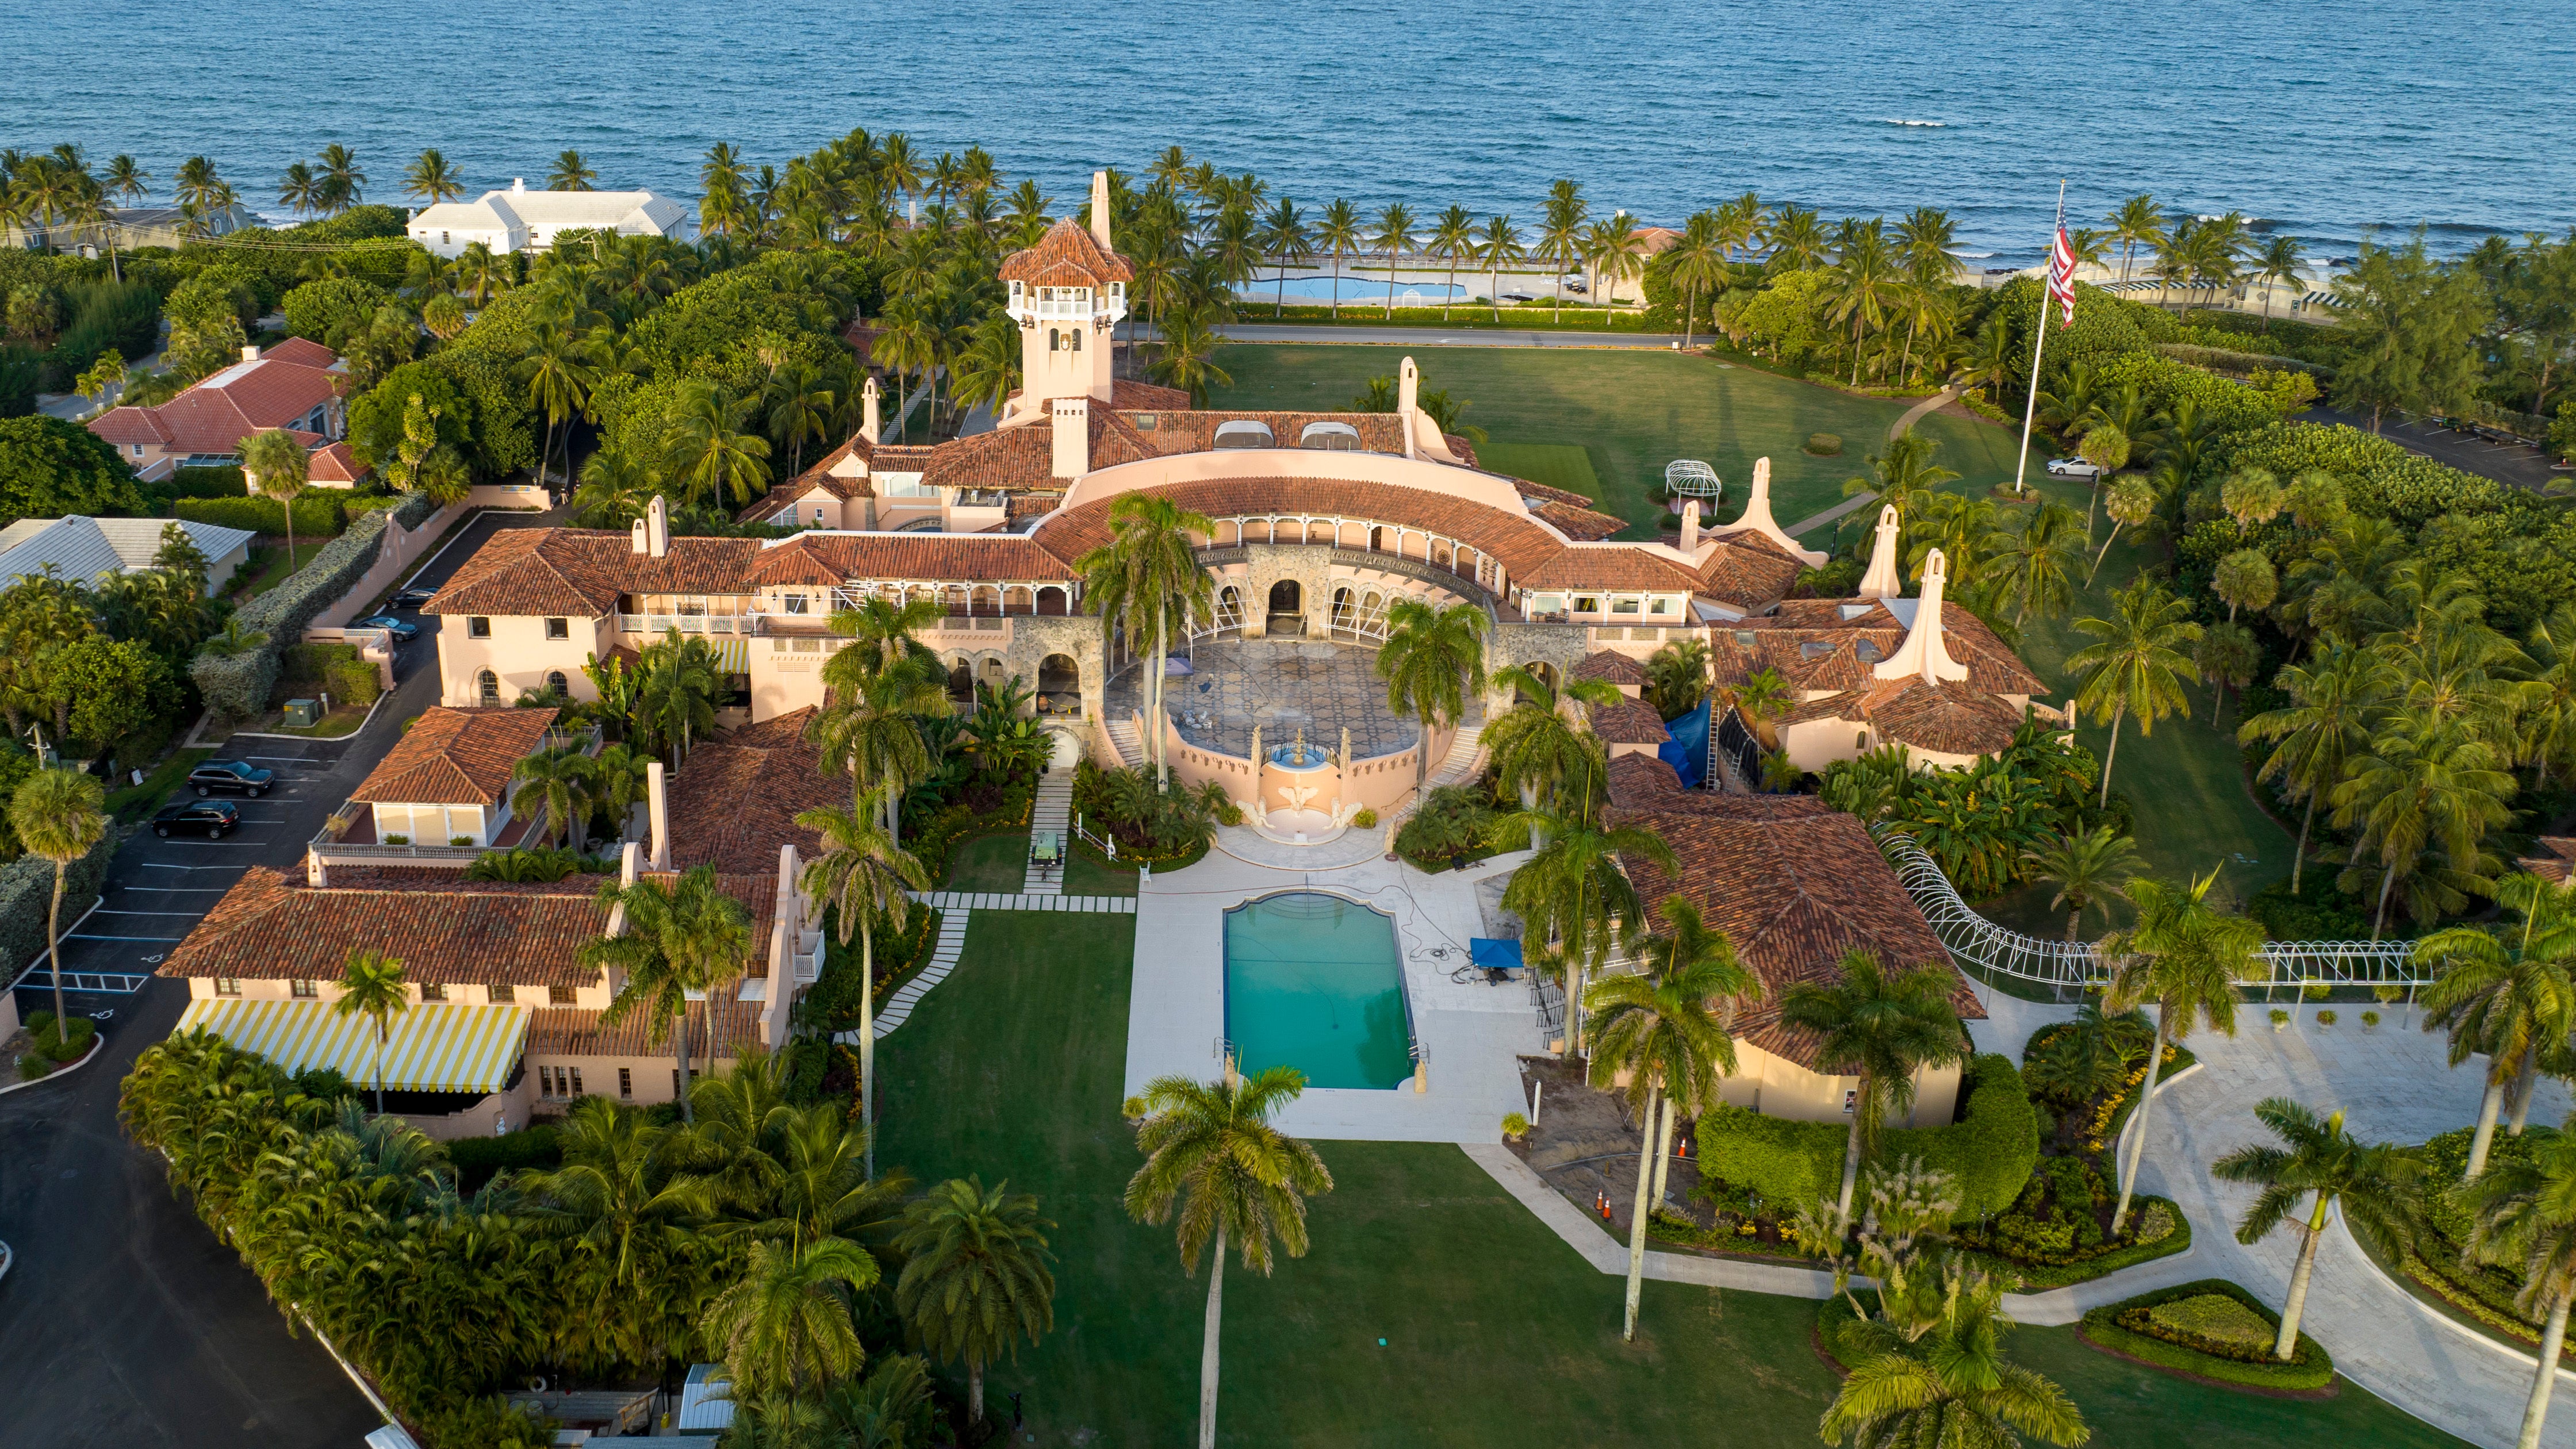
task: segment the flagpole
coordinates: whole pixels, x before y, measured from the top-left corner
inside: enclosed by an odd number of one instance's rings
[[[2054,300],[2051,294],[2050,273],[2054,264],[2057,233],[2063,222],[2063,203],[2066,181],[2062,179],[2051,236],[2049,260],[2043,264],[2042,291],[2038,330],[2035,338],[2021,446],[2016,465],[2015,494],[2017,499],[2024,494],[2027,456],[2035,418],[2035,401],[2048,316]]]

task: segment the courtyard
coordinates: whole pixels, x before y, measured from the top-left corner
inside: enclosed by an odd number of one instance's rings
[[[1189,744],[1240,758],[1250,756],[1252,732],[1258,727],[1266,745],[1287,744],[1301,729],[1310,741],[1334,750],[1346,728],[1354,758],[1372,758],[1409,748],[1420,736],[1419,724],[1386,708],[1386,684],[1375,675],[1376,649],[1296,637],[1209,641],[1173,651],[1173,658],[1190,671],[1166,676],[1165,709]],[[1144,669],[1132,666],[1113,679],[1106,694],[1110,719],[1145,711]]]

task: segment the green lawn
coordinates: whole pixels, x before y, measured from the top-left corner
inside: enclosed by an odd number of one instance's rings
[[[265,551],[265,561],[258,573],[246,580],[237,575],[231,582],[229,593],[238,601],[245,602],[273,588],[310,561],[332,539],[297,537],[291,556],[284,535],[273,537],[263,536],[256,541]]]
[[[1811,1350],[1812,1303],[1650,1282],[1637,1343],[1620,1342],[1620,1282],[1587,1266],[1452,1146],[1328,1143],[1320,1148],[1338,1187],[1312,1204],[1313,1252],[1266,1279],[1228,1270],[1221,1423],[1227,1444],[1408,1445],[1712,1444],[1806,1448],[1835,1381]],[[973,1173],[1036,1193],[1056,1226],[1056,1331],[991,1376],[990,1397],[1007,1413],[1010,1393],[1024,1391],[1031,1445],[1167,1444],[1184,1440],[1193,1422],[1205,1281],[1181,1276],[1170,1230],[1131,1223],[1119,1197],[1138,1160],[1120,1111],[1133,923],[1126,919],[983,911],[973,918],[962,963],[882,1050],[884,1155],[926,1179]],[[2018,1350],[2075,1394],[2105,1448],[2275,1449],[2287,1441],[2396,1446],[2450,1443],[2352,1386],[2329,1405],[2265,1400],[2192,1385],[2099,1356],[2061,1330],[2030,1330]]]
[[[1488,431],[1493,444],[1479,458],[1506,472],[1516,444],[1580,446],[1607,510],[1636,524],[1626,536],[1645,537],[1662,516],[1663,467],[1678,457],[1708,461],[1729,485],[1729,518],[1739,511],[1756,457],[1772,458],[1774,517],[1789,526],[1840,501],[1843,480],[1868,471],[1866,460],[1911,402],[1857,397],[1695,354],[1639,349],[1460,348],[1413,348],[1425,385],[1474,402],[1464,420]],[[1378,346],[1232,344],[1218,358],[1235,382],[1211,395],[1212,408],[1334,409],[1364,391],[1369,377],[1392,374],[1408,349]],[[1917,426],[1941,445],[1940,461],[1982,486],[2011,477],[2017,436],[2009,429],[1937,414]],[[1845,441],[1841,456],[1816,459],[1800,447],[1815,432],[1833,432]],[[1590,492],[1560,478],[1531,474],[1531,480]]]
[[[1063,893],[1067,895],[1102,896],[1132,896],[1138,893],[1139,876],[1136,871],[1118,869],[1091,859],[1083,849],[1074,849],[1069,855],[1063,882]]]
[[[1025,830],[979,837],[959,843],[951,852],[948,869],[935,888],[949,891],[1018,893],[1025,882],[1029,840]]]

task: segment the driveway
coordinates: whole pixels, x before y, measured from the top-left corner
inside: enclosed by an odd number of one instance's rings
[[[2327,1031],[2314,1024],[2315,1007],[2295,1006],[2292,1027],[2276,1035],[2258,1001],[2242,1008],[2235,1039],[2198,1031],[2187,1042],[2201,1064],[2157,1095],[2139,1175],[2141,1189],[2174,1198],[2193,1225],[2190,1253],[2061,1293],[2035,1295],[2063,1312],[2023,1314],[2033,1322],[2070,1321],[2084,1309],[2171,1283],[2214,1277],[2235,1281],[2277,1306],[2285,1295],[2298,1243],[2286,1228],[2250,1247],[2235,1242],[2234,1227],[2256,1190],[2214,1180],[2207,1165],[2239,1146],[2272,1140],[2250,1112],[2261,1099],[2285,1095],[2321,1113],[2343,1110],[2350,1131],[2366,1139],[2414,1143],[2475,1121],[2483,1058],[2455,1070],[2447,1065],[2444,1038],[2426,1033],[2405,1006],[2383,1009],[2386,1021],[2376,1033],[2361,1032],[2358,1007],[2338,1006],[2339,1024]],[[2328,1349],[2345,1376],[2439,1428],[2481,1445],[2513,1444],[2535,1362],[2431,1311],[2371,1265],[2338,1219],[2322,1244],[2302,1327]],[[2073,1016],[2072,1010],[2020,1002],[1980,989],[1993,1016],[1973,1028],[1981,1049],[2013,1053],[2039,1025]],[[2576,1376],[2562,1371],[2545,1444],[2576,1449]],[[2564,1085],[2544,1080],[2531,1120],[2554,1124],[2570,1111]]]
[[[183,982],[155,980],[144,994],[68,993],[73,1013],[106,1014],[107,1054],[66,1081],[0,1097],[0,1234],[19,1254],[0,1290],[0,1444],[235,1446],[245,1449],[348,1449],[381,1421],[330,1358],[311,1338],[293,1335],[257,1280],[170,1192],[158,1160],[125,1140],[115,1116],[117,1086],[143,1047],[169,1034],[188,998]],[[243,829],[219,842],[135,833],[117,851],[99,907],[67,932],[65,972],[149,973],[250,865],[300,870],[304,845],[399,738],[401,723],[439,699],[434,633],[426,632],[396,652],[396,688],[360,732],[341,740],[237,736],[220,754],[277,769],[280,781],[259,800],[240,800]],[[495,530],[553,521],[540,515],[483,514],[414,576],[417,583],[440,584]],[[50,990],[20,988],[19,1010],[50,1009]]]
[[[2455,468],[2512,485],[2537,490],[2555,480],[2564,483],[2576,474],[2554,471],[2548,454],[2521,443],[2494,443],[2473,434],[2455,432],[2424,421],[2391,416],[2382,420],[2382,435],[2390,441]],[[2349,426],[2365,432],[2371,430],[2369,417],[2316,406],[2300,416],[2300,421]]]

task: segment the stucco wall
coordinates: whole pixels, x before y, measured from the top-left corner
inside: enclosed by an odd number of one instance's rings
[[[499,680],[498,701],[503,706],[514,704],[522,692],[543,690],[549,670],[563,673],[571,698],[592,701],[598,696],[582,669],[594,656],[605,657],[620,638],[613,630],[615,615],[568,618],[568,638],[547,640],[544,617],[490,615],[490,638],[470,638],[467,615],[444,615],[435,617],[443,692],[441,702],[451,707],[474,707],[483,703],[478,681],[481,671],[491,669]]]
[[[1720,1096],[1731,1104],[1793,1121],[1848,1122],[1843,1103],[1859,1086],[1859,1077],[1820,1074],[1740,1039],[1737,1043],[1738,1071],[1721,1082]],[[1891,1116],[1888,1125],[1898,1127],[1947,1125],[1955,1116],[1961,1068],[1955,1066],[1917,1071],[1915,1100],[1911,1111]]]

